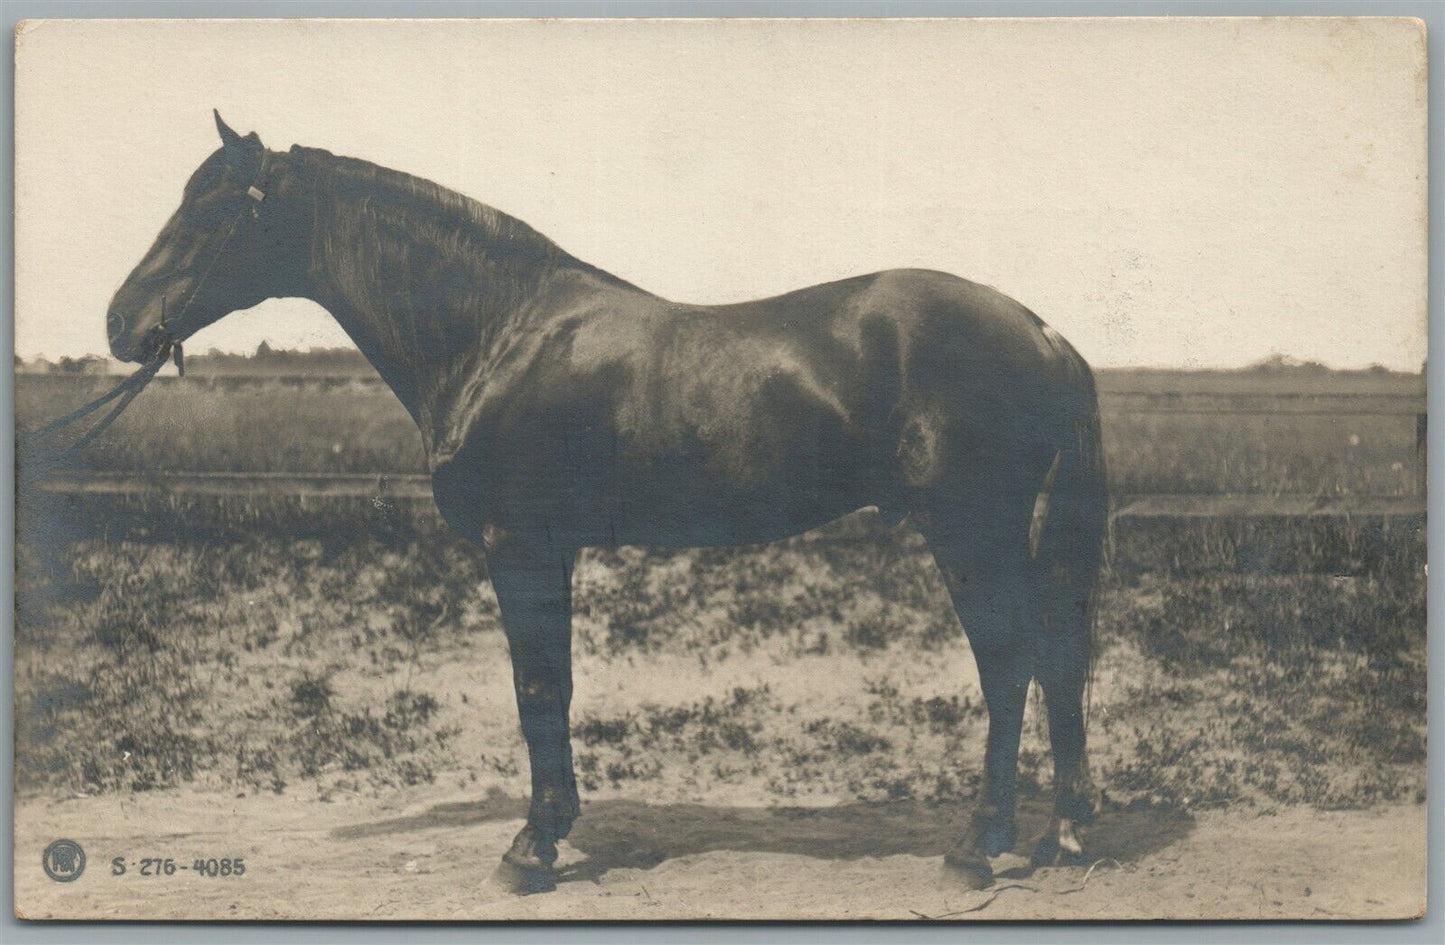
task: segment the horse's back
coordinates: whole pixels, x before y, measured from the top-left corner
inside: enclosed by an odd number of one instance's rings
[[[910,362],[916,369],[937,371],[939,380],[952,385],[971,378],[989,384],[1006,383],[1023,389],[1071,384],[1091,386],[1092,379],[1086,364],[1062,336],[1022,303],[987,285],[935,270],[901,269],[874,274],[865,305],[870,311],[897,312],[909,331]],[[937,382],[918,376],[920,384]]]
[[[1096,408],[1093,376],[1086,362],[1059,333],[1023,304],[992,287],[937,270],[893,269],[815,286],[777,297],[720,309],[746,329],[778,333],[784,340],[847,375],[833,379],[838,389],[863,388],[861,399],[875,415],[883,408],[879,400],[893,398],[886,408],[896,421],[920,412],[944,413],[976,427],[991,417],[990,436],[1006,439],[1016,426],[1054,433],[1092,415]]]
[[[754,301],[718,306],[682,306],[684,311],[709,311],[740,325],[759,330],[778,328],[804,333],[827,327],[837,339],[859,338],[860,328],[881,319],[894,323],[916,347],[945,352],[967,362],[992,361],[1002,370],[1059,372],[1060,379],[1076,370],[1077,354],[1038,315],[1018,301],[993,287],[939,270],[906,268],[885,270],[821,284]]]

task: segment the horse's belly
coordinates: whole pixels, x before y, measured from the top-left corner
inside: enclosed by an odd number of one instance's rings
[[[489,525],[520,537],[574,548],[625,545],[700,547],[759,543],[792,536],[827,523],[866,506],[886,503],[888,496],[856,455],[830,464],[800,463],[751,478],[686,456],[659,457],[637,462],[616,455],[579,463],[535,465],[522,474],[494,477],[488,464],[450,464],[433,478],[437,505],[451,528],[470,540],[483,542]]]
[[[615,459],[543,472],[487,497],[488,521],[515,533],[537,533],[548,541],[574,547],[645,545],[664,547],[699,547],[762,543],[798,534],[885,499],[858,465],[777,469],[758,479],[746,480],[711,465],[695,463],[685,456],[635,463]]]
[[[679,448],[655,452],[622,452],[613,462],[614,479],[609,484],[607,501],[598,507],[609,516],[609,528],[618,535],[618,543],[685,547],[756,543],[794,535],[881,501],[890,472],[869,459],[876,452],[834,424],[807,424],[783,437],[759,437],[745,448]]]
[[[594,529],[595,544],[631,544],[673,547],[701,547],[761,543],[791,536],[825,524],[880,500],[863,488],[840,489],[835,484],[817,483],[804,476],[789,482],[775,481],[758,490],[721,489],[695,490],[673,481],[619,496],[618,501],[606,510],[602,529]]]

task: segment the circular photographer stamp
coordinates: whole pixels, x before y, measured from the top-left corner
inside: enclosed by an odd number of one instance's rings
[[[85,854],[81,846],[73,840],[59,839],[52,842],[46,847],[42,859],[42,865],[47,875],[56,882],[72,882],[79,878],[84,871],[86,862]]]

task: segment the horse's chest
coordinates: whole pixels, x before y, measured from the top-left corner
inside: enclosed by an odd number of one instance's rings
[[[615,473],[605,444],[588,441],[601,439],[574,425],[548,424],[544,418],[533,424],[505,426],[478,425],[455,455],[433,470],[433,493],[438,508],[451,528],[473,541],[485,541],[487,529],[553,528],[590,511],[606,511],[607,496],[617,491],[611,483]]]

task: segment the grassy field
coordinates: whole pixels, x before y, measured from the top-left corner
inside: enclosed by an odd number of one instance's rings
[[[1140,372],[1104,372],[1100,379],[1106,448],[1114,493],[1214,493],[1403,494],[1414,489],[1416,454],[1412,397],[1423,407],[1423,386],[1418,376],[1349,374],[1272,377],[1247,374]],[[83,459],[96,470],[159,469],[210,471],[379,472],[426,471],[419,435],[402,407],[382,384],[354,379],[299,381],[164,377],[155,382]],[[19,428],[29,430],[110,388],[112,378],[23,375],[17,378],[16,400]],[[1368,410],[1384,396],[1393,414],[1375,416],[1351,411]],[[1222,407],[1262,411],[1246,415],[1218,413]],[[1281,408],[1318,410],[1324,413],[1278,412]]]
[[[449,781],[465,792],[522,792],[526,775],[497,610],[480,554],[451,538],[425,509],[384,504],[48,498],[21,511],[16,642],[17,783],[22,793],[136,791],[190,784],[233,792],[377,793],[405,784]],[[759,548],[659,553],[630,549],[588,552],[576,575],[576,764],[589,797],[822,804],[854,800],[967,801],[979,789],[986,718],[968,648],[919,539],[862,518],[842,541],[809,536]],[[1191,809],[1234,805],[1350,807],[1423,797],[1425,781],[1425,553],[1423,520],[1132,522],[1118,529],[1100,615],[1098,672],[1091,705],[1094,774],[1109,804]],[[415,430],[384,388],[357,382],[222,385],[187,381],[150,389],[89,459],[96,468],[400,471],[420,466]],[[1180,397],[1132,377],[1106,393],[1105,431],[1116,491],[1408,493],[1415,484],[1414,417],[1232,416],[1123,410],[1120,400]],[[21,429],[84,399],[104,381],[21,377],[17,393]],[[1048,785],[1046,738],[1035,697],[1022,755],[1026,790]],[[1296,392],[1322,404],[1356,404],[1357,393],[1418,394],[1418,382],[1369,378],[1372,390],[1335,385]],[[1183,391],[1202,405],[1221,390]]]
[[[405,540],[354,540],[329,549],[319,540],[145,541],[86,538],[68,546],[69,572],[48,579],[23,560],[16,665],[19,784],[22,790],[141,790],[193,782],[242,791],[365,791],[438,778],[516,792],[525,764],[514,721],[505,648],[483,561],[470,549],[424,529]],[[758,549],[653,553],[628,549],[588,554],[577,574],[578,773],[590,791],[636,790],[676,800],[723,790],[764,801],[913,798],[938,801],[968,798],[979,785],[985,716],[966,644],[922,548],[908,535],[871,541],[793,541]],[[1316,523],[1289,529],[1241,523],[1139,527],[1121,533],[1101,612],[1099,673],[1092,704],[1095,773],[1110,802],[1194,806],[1233,803],[1355,805],[1424,791],[1424,537],[1417,523]],[[1046,739],[1036,716],[1023,752],[1027,785],[1047,784]]]

